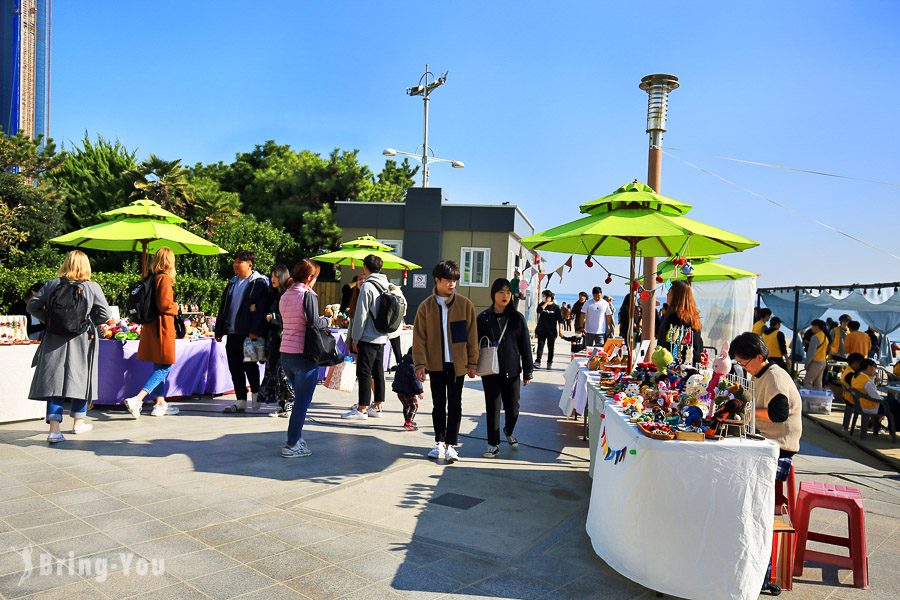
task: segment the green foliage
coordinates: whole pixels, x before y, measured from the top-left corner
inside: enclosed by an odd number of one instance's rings
[[[221,190],[219,182],[211,177],[199,176],[190,178],[190,202],[187,212],[188,220],[198,225],[206,235],[211,235],[218,225],[241,214],[241,203],[239,194]]]
[[[41,136],[31,139],[21,133],[8,138],[0,134],[0,208],[0,262],[39,246],[58,233],[62,216],[62,203],[52,186],[42,179],[58,168],[63,159],[56,151],[54,142],[49,139],[44,144]]]
[[[218,311],[222,294],[227,283],[227,279],[204,279],[180,274],[176,275],[175,288],[176,301],[180,304],[196,304],[208,314],[215,315]],[[56,269],[51,267],[9,269],[0,267],[0,314],[5,314],[13,303],[24,297],[27,290],[36,282],[45,282],[56,277]],[[124,309],[128,290],[139,278],[138,273],[116,273],[94,272],[91,279],[100,285],[110,305],[116,305]]]
[[[168,162],[151,153],[137,168],[129,171],[128,175],[133,183],[134,190],[130,196],[130,200],[139,200],[143,199],[155,201],[164,208],[181,216],[185,214],[190,203],[190,188],[187,177],[189,171],[183,167],[179,158]]]
[[[112,142],[99,135],[93,143],[86,132],[80,146],[64,154],[64,160],[60,168],[51,175],[50,179],[60,191],[66,203],[65,227],[68,232],[89,226],[101,221],[100,213],[123,206],[128,203],[128,197],[134,189],[129,173],[139,167],[134,153],[118,141]]]

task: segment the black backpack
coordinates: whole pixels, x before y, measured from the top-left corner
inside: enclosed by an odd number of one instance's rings
[[[144,324],[154,321],[158,316],[158,312],[154,296],[154,290],[155,276],[151,275],[139,281],[130,288],[126,304],[125,316],[133,323]]]
[[[61,278],[59,284],[50,295],[46,303],[47,317],[47,332],[61,336],[72,337],[80,335],[90,328],[91,324],[87,317],[90,308],[82,286],[78,283]]]
[[[388,334],[395,332],[402,326],[406,305],[405,301],[377,283],[374,281],[371,282],[380,290],[380,294],[379,298],[375,304],[374,321],[375,329],[381,333]]]

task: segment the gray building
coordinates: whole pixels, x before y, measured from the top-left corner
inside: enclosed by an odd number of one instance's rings
[[[368,234],[393,247],[404,258],[422,266],[419,270],[411,271],[403,290],[410,308],[409,323],[418,304],[432,293],[431,269],[440,261],[450,259],[459,262],[462,275],[457,292],[468,297],[480,311],[490,306],[490,286],[497,277],[512,278],[514,270],[523,266],[532,253],[521,245],[520,240],[534,233],[534,227],[519,207],[509,204],[453,204],[445,201],[441,188],[410,188],[404,203],[336,202],[336,223],[342,228],[344,242]],[[342,271],[342,284],[357,274],[344,267]],[[388,272],[389,278],[396,283],[402,282],[402,272]],[[530,318],[525,309],[527,302],[520,302],[520,309]]]

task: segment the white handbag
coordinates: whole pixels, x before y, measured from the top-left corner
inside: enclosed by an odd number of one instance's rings
[[[488,376],[500,374],[499,361],[497,351],[503,336],[506,330],[507,322],[502,329],[496,345],[492,345],[488,336],[482,336],[479,342],[479,356],[476,373],[480,376]]]

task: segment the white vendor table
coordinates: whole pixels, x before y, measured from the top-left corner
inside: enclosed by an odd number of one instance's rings
[[[564,376],[564,384],[559,403],[559,408],[566,417],[570,416],[573,410],[581,415],[585,414],[588,398],[588,381],[595,382],[600,378],[600,371],[588,371],[587,366],[588,359],[574,359],[569,363]]]
[[[600,438],[592,446],[593,484],[586,529],[596,553],[619,573],[657,592],[689,599],[757,599],[771,553],[773,529],[774,487],[778,448],[773,442],[735,438],[698,442],[653,440],[645,436],[592,384],[588,402],[593,437]]]
[[[32,360],[39,345],[0,346],[0,423],[4,423],[34,419],[43,419],[46,415],[46,402],[27,400],[33,375]]]

